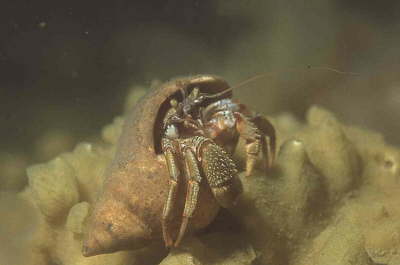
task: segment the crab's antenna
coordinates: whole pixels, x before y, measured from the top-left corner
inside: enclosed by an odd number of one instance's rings
[[[226,94],[227,93],[232,92],[234,88],[238,88],[248,83],[260,78],[264,77],[269,74],[268,73],[264,73],[252,77],[244,81],[233,87],[230,87],[218,93],[210,95],[208,94],[203,94],[202,96],[207,99],[217,98]]]
[[[226,94],[233,91],[233,89],[236,89],[241,87],[258,79],[265,78],[272,75],[277,74],[284,72],[290,72],[297,71],[295,72],[303,71],[307,71],[311,69],[322,70],[330,72],[333,72],[337,74],[350,75],[360,75],[359,73],[353,72],[347,72],[339,70],[334,68],[322,66],[308,66],[304,69],[305,68],[288,68],[287,70],[268,72],[261,73],[251,77],[232,87],[230,87],[220,92],[215,94],[211,94],[201,93],[201,96],[205,99],[210,99],[217,98]],[[187,92],[185,88],[181,88],[182,94],[184,98],[187,96]]]
[[[245,80],[238,84],[233,87],[230,88],[230,90],[236,89],[245,85],[258,79],[266,77],[269,75],[270,75],[274,74],[270,72],[269,73],[265,73],[259,74]]]
[[[217,97],[228,92],[241,87],[258,79],[265,78],[272,75],[277,74],[284,72],[295,72],[313,70],[311,69],[318,70],[322,70],[335,73],[337,74],[348,75],[361,75],[360,73],[343,71],[331,67],[321,66],[310,66],[310,65],[305,68],[288,68],[287,70],[268,72],[261,73],[251,77],[232,87],[212,96],[213,97]]]
[[[307,68],[309,69],[324,70],[331,72],[338,73],[336,74],[351,75],[361,75],[361,73],[345,71],[341,71],[341,70],[326,66],[308,66]]]

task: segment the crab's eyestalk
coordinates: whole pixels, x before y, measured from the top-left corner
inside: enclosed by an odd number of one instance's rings
[[[193,100],[197,99],[200,92],[199,88],[195,87],[195,89],[194,87],[191,93],[190,92],[189,98]]]
[[[185,87],[181,87],[179,90],[181,93],[183,99],[185,99],[187,96],[187,92]]]

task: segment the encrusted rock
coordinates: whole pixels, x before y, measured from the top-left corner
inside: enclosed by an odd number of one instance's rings
[[[90,208],[90,204],[86,202],[80,202],[72,207],[69,212],[67,219],[66,226],[67,229],[72,232],[79,235],[83,234],[86,218],[88,217]]]
[[[181,247],[168,253],[164,246],[161,238],[148,247],[137,251],[126,251],[86,258],[81,253],[82,241],[89,209],[103,183],[103,172],[113,156],[117,139],[121,131],[124,117],[119,117],[103,129],[101,143],[81,143],[72,152],[63,154],[48,163],[33,166],[28,169],[29,186],[10,200],[0,194],[0,210],[4,226],[0,228],[0,235],[11,239],[5,249],[0,248],[0,263],[9,264],[46,265],[50,264],[73,265],[148,265],[160,264],[248,265],[252,264],[269,265],[339,265],[400,264],[400,208],[400,150],[386,144],[382,136],[376,133],[341,124],[333,114],[320,107],[312,107],[307,116],[307,124],[303,124],[288,114],[275,116],[270,119],[276,127],[280,151],[273,169],[267,172],[256,171],[254,176],[246,177],[240,174],[244,189],[244,193],[236,206],[218,217],[214,224],[191,239],[182,242]],[[243,146],[239,144],[235,156],[237,164],[244,164],[245,156]],[[137,90],[126,105],[132,106],[142,92]],[[16,228],[21,232],[17,237],[11,237]],[[125,220],[123,215],[111,216]],[[17,256],[16,249],[22,253]]]
[[[111,124],[105,126],[102,131],[102,139],[106,142],[115,145],[117,142],[122,130],[124,119],[121,117],[116,117]]]
[[[320,107],[314,106],[308,112],[307,119],[309,126],[298,135],[299,139],[303,140],[310,155],[310,159],[317,169],[324,175],[328,189],[329,200],[334,201],[338,199],[350,190],[359,185],[361,174],[361,164],[359,154],[352,143],[345,134],[343,127],[337,120],[333,114]]]
[[[70,208],[79,201],[79,193],[74,169],[62,158],[58,157],[48,163],[32,166],[27,169],[27,173],[29,178],[29,184],[36,203],[43,214],[47,217],[49,221],[55,221],[61,217],[65,216]]]
[[[102,148],[101,146],[88,143],[79,143],[72,152],[61,155],[72,167],[74,170],[81,195],[81,199],[89,202],[90,203],[95,200],[98,189],[102,186],[104,171],[108,164],[112,156],[112,153],[110,149]]]

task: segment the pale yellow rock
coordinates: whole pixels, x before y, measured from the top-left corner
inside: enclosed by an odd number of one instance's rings
[[[208,249],[206,245],[198,239],[194,237],[185,238],[180,247],[175,249],[172,249],[166,258],[164,258],[160,265],[204,265],[209,263],[210,257],[214,254],[212,250]]]
[[[382,214],[378,205],[377,211],[366,210],[371,206],[371,202],[357,197],[360,189],[367,190],[362,184],[361,166],[374,165],[371,159],[376,152],[384,146],[381,136],[354,128],[349,129],[341,124],[330,112],[315,106],[308,114],[309,126],[298,126],[287,129],[278,129],[281,144],[276,166],[265,176],[260,171],[251,177],[241,177],[244,188],[244,193],[237,207],[231,210],[244,225],[250,240],[259,252],[259,264],[289,264],[293,265],[304,264],[358,264],[371,264],[370,259],[364,247],[364,225],[375,223],[368,221]],[[394,177],[397,173],[397,161],[392,151],[391,162],[391,170],[382,171],[375,161],[374,170],[370,169],[368,174],[389,178],[385,181],[395,187]],[[274,121],[275,127],[286,123],[275,117]],[[359,152],[366,149],[368,145],[368,156],[364,152],[361,160]],[[374,192],[367,191],[368,200]],[[369,145],[369,137],[375,145]],[[244,156],[235,156],[239,159],[244,159]],[[357,138],[354,145],[352,137]],[[372,186],[379,186],[377,181]]]
[[[124,117],[117,117],[112,124],[105,126],[102,131],[103,142],[78,144],[72,152],[62,154],[48,163],[28,168],[29,186],[18,195],[19,199],[17,204],[10,203],[9,209],[1,214],[9,228],[16,218],[3,213],[8,212],[18,216],[20,223],[16,222],[14,229],[2,230],[0,234],[11,238],[10,231],[22,231],[17,239],[22,255],[0,257],[0,264],[48,265],[52,264],[69,265],[144,265],[164,264],[245,265],[255,264],[264,265],[368,265],[372,262],[393,265],[399,265],[399,241],[396,233],[400,230],[400,184],[400,152],[398,148],[388,146],[380,134],[353,127],[345,126],[330,112],[320,107],[314,107],[308,112],[306,125],[289,114],[278,115],[271,118],[277,132],[279,154],[273,169],[267,172],[257,171],[250,177],[239,174],[245,190],[236,207],[224,211],[204,234],[199,233],[197,238],[185,238],[180,248],[168,254],[161,240],[154,245],[139,251],[126,251],[86,258],[81,255],[81,236],[85,231],[85,218],[102,184],[104,171],[110,162],[115,151],[115,144],[122,129]],[[243,166],[245,161],[244,142],[240,141],[235,156],[237,164]],[[127,99],[126,108],[131,108],[145,90],[138,89]],[[2,204],[0,199],[0,210],[5,209]]]
[[[398,194],[400,191],[400,150],[392,147],[384,146],[378,149],[375,149],[375,152],[371,152],[370,156],[369,163],[365,165],[364,176],[366,183],[375,187],[387,195]]]
[[[317,127],[317,128],[322,124],[326,122],[331,122],[337,124],[338,124],[338,121],[334,114],[320,106],[314,105],[309,108],[309,109],[306,115],[306,119],[308,123],[311,127]]]
[[[356,264],[363,265],[373,265],[373,262],[369,258],[363,247],[364,243],[363,238],[359,224],[355,223],[343,216],[339,216],[332,224],[314,239],[313,239],[309,249],[308,249],[307,254],[299,258],[291,264],[303,265],[307,265],[311,264],[316,265],[352,265]]]
[[[277,153],[279,150],[279,148],[283,142],[293,137],[294,134],[299,131],[304,127],[304,124],[299,121],[296,117],[290,113],[283,113],[277,115],[273,117],[268,117],[268,118],[275,128],[277,136],[277,146],[278,148]]]
[[[124,120],[123,117],[116,117],[111,124],[105,126],[102,130],[102,139],[106,142],[115,145],[117,142],[122,130]]]
[[[136,86],[129,90],[127,97],[125,98],[124,111],[126,114],[136,103],[142,96],[144,96],[147,90],[147,89],[141,86]]]
[[[395,221],[390,218],[388,218],[376,224],[371,230],[366,233],[366,237],[365,248],[367,252],[371,258],[375,263],[382,264],[389,264],[393,260],[397,259],[400,254],[400,223]]]
[[[377,264],[386,264],[395,265],[400,264],[400,211],[399,207],[400,203],[400,185],[399,181],[400,177],[399,167],[400,157],[400,150],[384,145],[377,149],[364,171],[366,180],[366,184],[361,197],[363,204],[369,206],[364,209],[362,218],[366,221],[363,227],[366,240],[365,245],[365,249],[373,261]]]
[[[242,240],[243,236],[239,234],[232,235],[234,234],[227,235],[219,233],[203,236],[200,240],[196,238],[187,238],[180,247],[172,250],[169,254],[159,265],[248,265],[253,264],[257,256],[252,246],[248,243]]]
[[[363,128],[352,126],[348,126],[344,128],[346,135],[358,150],[361,157],[367,161],[370,159],[369,155],[373,152],[382,147],[386,145],[383,135],[377,132],[371,131]]]
[[[104,173],[105,168],[108,166],[113,154],[111,149],[88,143],[79,143],[71,153],[66,153],[60,156],[70,164],[74,171],[78,185],[81,197],[81,199],[90,203],[95,200],[97,192],[101,186],[103,181]]]
[[[259,254],[257,261],[261,264],[282,264],[283,257],[279,251],[286,252],[286,243],[282,240],[288,235],[288,221],[287,212],[284,206],[286,203],[281,201],[279,195],[284,193],[281,179],[276,176],[265,176],[260,172],[256,172],[255,176],[247,177],[242,173],[240,177],[242,181],[244,191],[238,203],[234,208],[230,209],[234,216],[244,227],[246,236],[254,248]],[[270,172],[272,174],[278,172]],[[229,220],[224,221],[229,223]]]
[[[0,264],[27,265],[41,265],[46,264],[49,258],[45,250],[51,237],[51,231],[40,212],[28,201],[24,197],[14,193],[10,193],[0,192],[0,214],[1,218],[0,225],[0,237],[1,241],[0,254]]]
[[[66,216],[70,208],[79,201],[79,192],[74,170],[71,166],[65,159],[58,157],[45,164],[41,164],[29,167],[27,171],[29,179],[29,185],[36,204],[47,219],[52,222]]]
[[[287,140],[282,146],[277,161],[277,165],[280,169],[283,184],[279,187],[281,191],[275,195],[279,198],[281,207],[286,213],[286,217],[287,229],[291,236],[301,232],[301,229],[308,225],[307,222],[311,216],[322,212],[323,208],[327,204],[324,201],[324,189],[322,176],[317,171],[310,161],[303,142],[299,140]]]
[[[361,160],[355,147],[345,134],[343,125],[339,123],[334,115],[321,107],[314,106],[308,111],[307,120],[310,126],[301,132],[297,137],[304,142],[311,161],[315,166],[325,176],[328,189],[329,200],[333,201],[337,200],[347,192],[359,185],[361,176]]]
[[[252,245],[248,240],[245,240],[245,235],[240,233],[237,231],[233,231],[230,233],[215,233],[204,236],[201,240],[208,250],[204,253],[203,260],[209,261],[209,264],[216,265],[249,265],[254,264],[257,258],[257,254]]]
[[[67,219],[66,225],[66,229],[74,233],[79,235],[83,234],[85,225],[86,218],[88,217],[90,208],[90,204],[86,202],[81,202],[79,203],[74,205],[70,210]]]
[[[172,251],[160,264],[161,265],[202,265],[205,264],[201,262],[189,252]]]

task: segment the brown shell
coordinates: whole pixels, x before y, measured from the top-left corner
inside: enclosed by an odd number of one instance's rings
[[[202,92],[213,93],[219,92],[229,87],[225,81],[217,77],[208,75],[203,75],[173,80],[151,91],[138,102],[126,119],[123,130],[118,143],[116,155],[106,172],[106,176],[103,188],[94,207],[88,226],[83,245],[83,255],[88,256],[128,249],[140,248],[156,240],[162,240],[161,217],[163,206],[167,196],[169,176],[164,158],[160,150],[162,120],[169,107],[169,100],[173,97],[181,97],[179,89],[184,86],[189,90],[194,87],[199,87]],[[207,184],[203,181],[200,194],[198,207],[191,221],[192,228],[198,229],[207,226],[215,217],[219,208]],[[179,194],[177,212],[174,221],[174,227],[178,228],[181,220],[181,215],[185,198],[186,185],[182,185]]]

